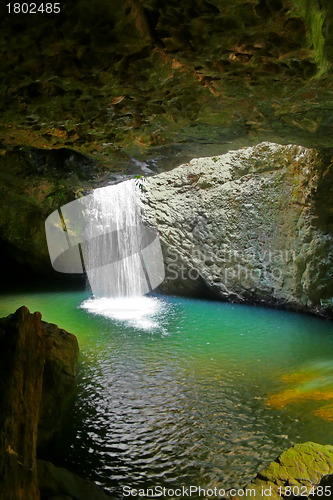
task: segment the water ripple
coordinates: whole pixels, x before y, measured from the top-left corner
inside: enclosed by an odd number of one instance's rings
[[[140,306],[126,309],[125,305],[87,299],[79,313],[87,317],[80,373],[78,382],[79,390],[73,420],[73,431],[68,437],[68,461],[77,467],[77,472],[100,483],[121,499],[123,486],[152,488],[158,484],[169,487],[196,485],[229,489],[241,487],[262,467],[294,442],[310,440],[333,444],[333,436],[328,423],[315,416],[313,402],[299,398],[296,402],[289,397],[288,384],[305,394],[324,389],[331,383],[330,372],[333,343],[332,328],[320,321],[280,312],[211,302],[145,297]],[[299,382],[299,377],[310,370],[312,379]]]

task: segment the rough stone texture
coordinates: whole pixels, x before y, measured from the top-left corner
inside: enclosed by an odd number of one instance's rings
[[[64,468],[56,467],[49,462],[42,460],[37,461],[39,484],[41,496],[41,500],[111,500],[112,497],[106,494],[103,490],[93,483],[81,478],[65,469]]]
[[[59,397],[73,386],[78,350],[76,337],[52,325],[42,322],[40,313],[30,314],[27,308],[23,306],[14,314],[0,320],[0,408],[0,500],[39,500],[39,493],[37,477],[36,456],[37,433],[41,400],[46,396],[48,401],[55,397],[52,408],[54,410],[56,404],[63,407]],[[57,410],[52,417],[48,415],[48,424],[52,430],[57,429],[61,410]],[[63,387],[55,391],[54,383],[61,370],[65,373],[58,381],[59,385],[65,383]],[[45,408],[43,420],[46,424]],[[46,395],[47,389],[53,392]],[[65,351],[60,354],[61,348]],[[49,379],[53,379],[51,385]],[[70,384],[67,377],[71,379]]]
[[[283,453],[273,462],[258,473],[255,479],[246,486],[245,491],[250,489],[255,491],[255,495],[248,493],[248,497],[260,500],[269,498],[273,500],[279,500],[285,497],[284,492],[284,488],[288,486],[292,487],[296,486],[300,487],[305,486],[309,495],[312,487],[323,486],[327,486],[332,484],[333,463],[333,446],[307,442],[308,443],[298,444]],[[270,491],[270,495],[264,495],[262,490]],[[297,497],[292,494],[286,497],[292,499]],[[331,494],[326,496],[321,495],[321,498],[331,498]],[[320,498],[320,495],[312,496],[308,498]],[[305,499],[309,497],[303,494],[301,498]],[[233,496],[234,500],[239,500],[240,497]],[[278,489],[281,486],[281,496]]]
[[[21,277],[27,264],[41,274],[51,273],[42,224],[49,213],[100,182],[108,183],[114,172],[147,174],[147,168],[160,171],[172,168],[196,156],[208,156],[267,140],[283,143],[292,142],[310,147],[332,147],[333,109],[332,65],[333,59],[333,4],[330,0],[202,0],[79,0],[61,3],[61,13],[54,15],[34,15],[8,14],[7,2],[0,3],[0,179],[0,243],[11,277],[15,271]]]
[[[0,396],[1,400],[0,425],[0,500],[32,500],[39,499],[36,462],[35,456],[37,436],[38,414],[42,391],[42,377],[44,365],[45,353],[40,313],[30,314],[26,308],[20,308],[15,314],[0,322],[0,355],[1,359],[0,366],[1,373],[0,380]]]
[[[38,438],[37,445],[39,449],[45,446],[60,433],[63,424],[75,391],[76,385],[75,379],[78,359],[78,344],[75,336],[62,329],[53,324],[42,322],[43,328],[43,336],[45,344],[46,352],[43,375],[43,384],[38,429]]]
[[[118,145],[130,151],[154,149],[153,156],[175,156],[187,143],[191,143],[193,157],[201,144],[223,144],[237,137],[246,138],[249,145],[254,137],[285,137],[293,141],[303,140],[312,145],[329,145],[332,132],[332,78],[331,69],[333,57],[332,22],[333,7],[331,0],[209,0],[125,0],[79,0],[63,4],[59,15],[9,15],[4,1],[0,7],[0,67],[1,83],[0,110],[2,114],[0,133],[4,144],[29,145],[41,148],[71,147],[83,153],[89,153],[100,159],[114,159]]]
[[[263,143],[255,147],[230,152],[222,156],[196,159],[171,171],[146,179],[147,194],[144,211],[146,219],[157,224],[164,250],[166,277],[161,289],[176,294],[186,285],[186,293],[200,293],[203,286],[216,296],[223,299],[277,305],[285,305],[292,308],[322,313],[331,311],[324,301],[333,298],[333,246],[332,205],[333,171],[330,158],[310,149],[295,145],[284,146],[268,143]]]

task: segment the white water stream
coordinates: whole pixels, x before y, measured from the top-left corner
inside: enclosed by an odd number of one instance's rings
[[[148,292],[149,288],[140,249],[142,248],[144,235],[142,230],[140,209],[139,205],[140,191],[135,182],[131,180],[111,186],[94,190],[89,199],[86,208],[86,221],[85,236],[88,243],[82,247],[85,266],[89,282],[95,297],[128,297],[142,295]]]

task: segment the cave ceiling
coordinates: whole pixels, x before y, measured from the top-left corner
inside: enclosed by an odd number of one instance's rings
[[[333,129],[332,63],[333,59],[333,4],[328,0],[168,0],[67,0],[62,2],[60,15],[7,15],[5,5],[1,6],[0,62],[1,80],[1,149],[27,147],[50,149],[69,148],[114,166],[132,157],[149,162],[173,165],[187,157],[221,153],[231,147],[250,145],[265,139],[285,143],[292,142],[320,148],[330,148]]]

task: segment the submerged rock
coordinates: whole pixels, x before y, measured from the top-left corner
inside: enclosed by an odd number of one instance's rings
[[[315,150],[293,145],[284,146],[266,142],[253,147],[230,152],[221,156],[206,158],[197,158],[173,170],[147,179],[147,196],[145,208],[145,217],[158,227],[164,251],[166,278],[162,287],[165,292],[178,293],[183,290],[187,294],[201,294],[203,288],[214,296],[227,300],[289,307],[295,309],[323,314],[332,312],[331,301],[333,294],[333,228],[330,218],[332,211],[333,170],[330,158]]]
[[[37,463],[39,483],[41,496],[41,500],[97,500],[109,500],[112,498],[95,484],[76,475],[63,468],[54,466],[52,463],[42,460],[38,460]]]
[[[24,305],[13,314],[0,320],[0,493],[0,500],[34,500],[39,498],[36,458],[36,450],[39,418],[41,415],[41,436],[44,443],[59,429],[61,416],[69,396],[73,391],[78,353],[78,344],[75,336],[53,325],[41,321],[41,315],[38,311],[32,315]]]

